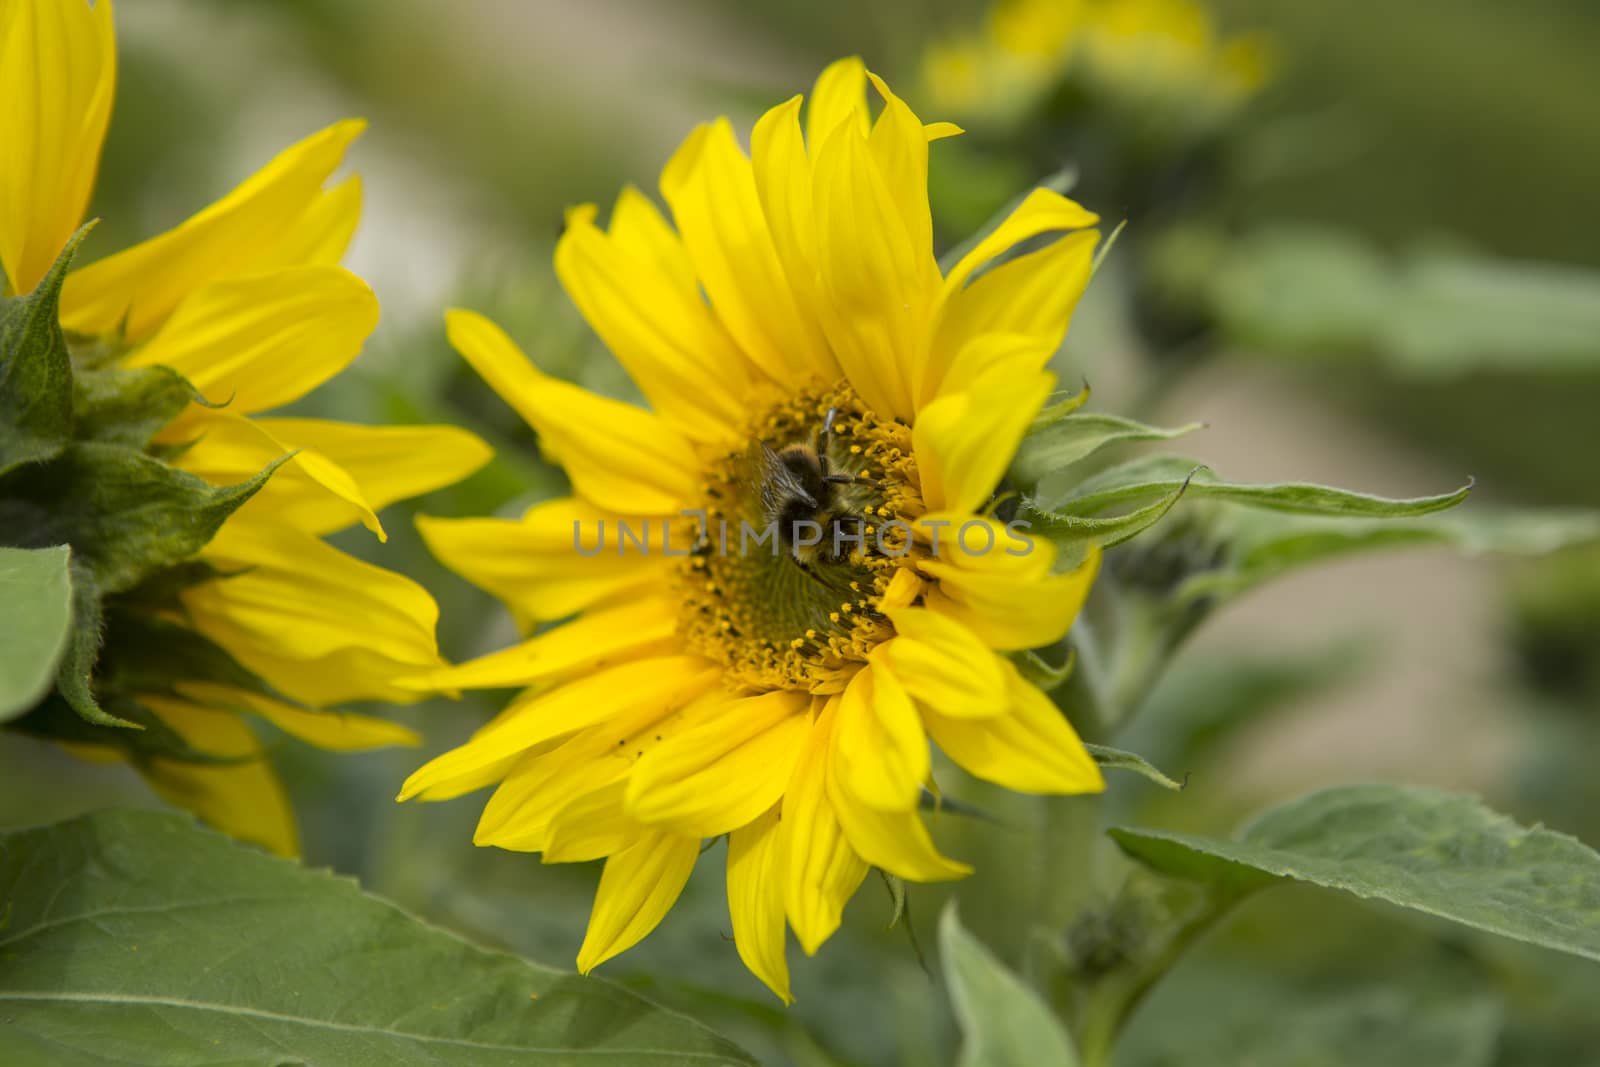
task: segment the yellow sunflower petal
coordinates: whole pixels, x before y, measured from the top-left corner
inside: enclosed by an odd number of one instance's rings
[[[975,776],[1020,792],[1047,794],[1077,794],[1103,790],[1102,774],[1064,715],[1045,694],[1024,679],[1008,661],[1000,660],[1006,670],[1009,707],[1004,715],[982,719],[967,719],[945,716],[932,709],[924,709],[924,720],[937,745],[956,763]]]
[[[277,521],[311,534],[325,534],[359,522],[383,539],[387,539],[373,506],[349,471],[319,452],[303,449],[295,453],[242,508],[238,515]],[[252,420],[228,411],[203,411],[185,417],[162,438],[185,446],[173,464],[218,486],[236,484],[249,479],[293,450],[265,429],[265,420]]]
[[[526,631],[534,621],[554,621],[613,598],[643,594],[664,584],[671,561],[661,552],[618,551],[617,517],[576,498],[560,498],[532,506],[520,519],[477,518],[451,519],[417,516],[416,525],[429,550],[452,571],[505,602]],[[643,523],[634,519],[629,529],[638,529]]]
[[[796,765],[783,796],[781,814],[787,845],[784,867],[784,909],[803,951],[812,956],[840,925],[843,909],[870,869],[847,840],[828,794],[827,775],[837,698],[831,698],[815,716],[802,754]]]
[[[778,255],[759,199],[751,163],[738,145],[729,122],[721,118],[692,132],[663,170],[660,186],[713,310],[750,361],[777,382],[791,382],[822,371],[830,365],[825,342],[815,322],[800,312]]]
[[[179,682],[177,688],[181,695],[197,704],[212,708],[232,710],[257,715],[299,740],[329,751],[356,752],[396,746],[419,747],[422,739],[417,732],[399,723],[335,709],[314,709],[296,706],[242,689],[209,683]]]
[[[546,847],[551,819],[568,803],[594,789],[624,780],[629,762],[608,752],[597,728],[560,741],[548,742],[526,752],[484,766],[505,768],[495,776],[499,783],[480,815],[473,839],[476,846],[537,853]],[[454,779],[421,795],[424,800],[448,800],[466,791],[457,787]]]
[[[974,517],[950,519],[942,535],[947,546],[965,528],[978,531],[966,540],[971,550],[949,549],[917,566],[927,576],[938,580],[938,586],[924,594],[926,607],[962,623],[993,649],[1007,651],[1041,647],[1060,639],[1080,611],[1097,572],[1100,554],[1096,547],[1076,569],[1059,574],[1050,572],[1056,556],[1053,545],[1042,539],[1029,537],[1027,548],[993,520]],[[997,546],[983,555],[975,550],[989,542]],[[929,520],[925,517],[918,525],[925,528]]]
[[[817,241],[813,189],[813,169],[800,126],[801,97],[796,96],[765,113],[755,125],[751,137],[751,161],[759,197],[777,253],[802,314],[810,321],[824,323],[825,315],[817,274]],[[843,374],[829,348],[818,353],[816,369],[824,381],[835,381]]]
[[[922,379],[918,399],[925,404],[941,393],[954,391],[986,368],[981,365],[966,368],[957,381],[951,383],[949,363],[965,354],[969,359],[973,342],[996,333],[1017,338],[1042,355],[1040,366],[1060,346],[1078,302],[1088,282],[1099,237],[1097,230],[1070,233],[1044,248],[1022,255],[989,271],[948,300],[932,349],[929,368]]]
[[[340,372],[356,357],[378,321],[378,303],[370,288],[360,278],[338,267],[306,266],[201,286],[186,296],[151,340],[135,350],[125,362],[129,366],[166,365],[184,375],[203,396],[237,414],[250,414],[295,401]]]
[[[317,209],[323,185],[365,123],[346,119],[290,147],[223,198],[166,233],[74,272],[67,280],[62,296],[62,325],[84,333],[107,335],[125,326],[127,340],[137,342],[151,336],[187,295],[203,286],[284,265],[278,249],[292,246],[330,248],[348,218],[327,208]],[[348,210],[349,192],[335,202]]]
[[[622,714],[616,722],[589,729],[560,741],[546,742],[515,758],[482,812],[474,835],[474,844],[519,851],[541,851],[546,847],[552,819],[575,799],[613,782],[622,784],[637,752],[626,745],[628,737],[641,729],[650,729],[677,714],[673,709],[645,708]],[[446,799],[431,789],[423,799]]]
[[[282,241],[248,265],[251,273],[264,273],[293,266],[306,265],[336,266],[342,261],[359,224],[364,198],[364,188],[360,175],[353,175],[314,198],[299,219],[287,229]]]
[[[972,867],[943,856],[937,851],[917,809],[894,811],[885,810],[863,803],[841,780],[838,759],[841,750],[837,741],[830,755],[826,787],[829,800],[852,849],[867,863],[902,878],[922,882],[951,880],[971,874]]]
[[[991,496],[1012,460],[1022,438],[1053,388],[1055,376],[1042,370],[1030,369],[1032,355],[1022,351],[1017,359],[1010,359],[981,375],[966,391],[940,397],[917,413],[912,438],[920,472],[923,500],[932,511],[974,512]]]
[[[112,108],[116,77],[116,54],[111,0],[90,5],[84,0],[11,0],[0,6],[0,170],[0,267],[13,293],[29,293],[43,277],[82,220],[94,187],[101,149]]]
[[[237,715],[167,697],[145,696],[139,700],[196,750],[215,756],[241,758],[241,763],[201,764],[169,759],[152,759],[139,769],[161,797],[198,815],[204,821],[241,840],[259,844],[280,855],[293,856],[300,850],[293,812],[280,783],[257,738]]]
[[[626,796],[627,810],[638,821],[701,837],[715,837],[752,821],[779,800],[811,725],[804,714],[810,698],[803,692],[778,691],[726,702],[711,718],[665,740],[642,755],[630,775]]]
[[[369,699],[411,702],[419,695],[398,683],[407,676],[435,672],[441,665],[434,633],[438,609],[430,595],[412,580],[352,557],[297,529],[249,519],[242,512],[224,525],[200,557],[223,571],[225,576],[187,588],[180,596],[197,629],[278,690],[296,700],[319,706]]]
[[[860,57],[852,56],[835,61],[823,70],[817,79],[810,94],[806,117],[806,140],[813,150],[821,146],[840,124],[853,119],[863,136],[869,132],[869,118],[866,95],[867,75],[865,65]]]
[[[577,798],[614,782],[621,783],[645,752],[728,700],[727,694],[715,688],[687,701],[644,702],[594,726],[540,745],[517,757],[482,812],[473,843],[523,851],[539,851],[546,847],[553,818]],[[496,728],[501,720],[519,714],[525,698],[480,731],[480,735]]]
[[[999,255],[1025,240],[1048,232],[1079,230],[1094,226],[1099,217],[1051,189],[1038,188],[1032,191],[1013,212],[960,259],[944,280],[944,294],[947,302],[963,289],[976,271]]]
[[[1045,368],[1054,352],[1033,335],[1010,333],[985,333],[974,336],[946,362],[942,362],[941,378],[936,389],[923,404],[924,409],[934,401],[951,395],[970,392],[980,379],[1003,373],[1013,373],[1023,376],[1035,374]]]
[[[682,294],[702,300],[693,264],[680,237],[653,201],[634,185],[624,185],[614,206],[607,234],[616,247],[639,262],[649,266]]]
[[[751,380],[747,363],[697,291],[683,287],[681,278],[665,271],[676,269],[671,250],[661,245],[676,235],[662,235],[647,215],[655,209],[635,192],[619,201],[610,236],[595,226],[592,205],[569,212],[567,226],[556,248],[555,265],[561,283],[586,320],[623,365],[653,407],[684,436],[701,441],[729,441],[739,436],[746,414],[743,396]],[[619,229],[629,240],[616,236]]]
[[[850,123],[841,123],[815,155],[814,198],[819,269],[826,331],[839,364],[869,409],[910,421],[912,414],[911,374],[925,340],[936,292],[931,285],[932,248],[917,247],[906,230],[895,195],[877,169],[866,138]]]
[[[838,706],[832,759],[835,778],[860,804],[888,811],[908,811],[914,809],[929,772],[929,748],[917,713],[900,681],[880,660],[859,671],[844,690]]]
[[[502,785],[518,763],[528,753],[515,753],[496,760],[486,762],[475,770],[457,775],[430,789],[418,798],[427,801],[443,801],[453,799],[495,785]],[[410,798],[402,795],[395,798],[397,803]],[[474,844],[486,844],[490,843],[475,839]]]
[[[522,687],[560,677],[591,672],[626,658],[635,658],[675,646],[680,605],[661,596],[648,596],[598,608],[514,646],[448,668],[420,680],[421,685],[436,690]]]
[[[630,848],[606,860],[583,945],[576,960],[579,971],[586,974],[601,963],[633,946],[651,932],[674,904],[693,869],[700,850],[699,839],[663,832],[645,832]]]
[[[932,286],[938,283],[938,268],[933,252],[933,229],[928,194],[928,139],[924,126],[903,100],[894,94],[882,78],[869,72],[868,76],[884,103],[884,108],[872,127],[868,143],[875,166],[896,207],[913,250],[919,254],[919,266],[926,274],[925,284]]]
[[[542,863],[587,862],[625,851],[641,835],[643,828],[626,810],[623,797],[627,782],[619,779],[598,788],[592,789],[571,800],[552,816],[542,852]]]
[[[885,608],[896,629],[896,637],[875,649],[874,656],[889,665],[908,693],[922,705],[954,718],[983,718],[1001,714],[1006,706],[1005,677],[997,658],[975,634],[956,620],[922,608]]]
[[[450,425],[370,426],[320,419],[268,417],[253,420],[256,426],[289,449],[312,450],[348,473],[371,508],[378,509],[458,482],[483,467],[494,457],[491,448],[473,433]],[[332,519],[310,515],[286,521],[315,533],[330,533],[349,523],[334,525]]]
[[[454,309],[446,313],[449,341],[490,386],[538,432],[542,449],[565,468],[579,495],[602,507],[629,514],[672,514],[696,495],[699,464],[688,442],[661,418],[635,406],[600,396],[540,373],[500,328],[478,313]]]
[[[463,745],[432,760],[408,778],[399,796],[403,800],[449,788],[451,783],[464,776],[474,775],[486,766],[527,751],[541,743],[647,707],[669,709],[680,707],[715,685],[719,672],[704,660],[693,656],[666,656],[632,662],[598,672],[517,703],[515,713],[504,715]]]
[[[764,815],[729,835],[726,865],[726,889],[735,946],[746,966],[786,1004],[792,1003],[787,962],[784,899],[786,849],[779,809],[776,805]]]

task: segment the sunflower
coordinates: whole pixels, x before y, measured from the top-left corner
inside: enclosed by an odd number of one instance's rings
[[[695,129],[667,165],[660,184],[673,224],[639,190],[624,189],[603,231],[591,204],[572,209],[554,257],[558,276],[580,311],[632,376],[653,410],[601,397],[538,372],[497,326],[467,310],[447,314],[452,345],[529,424],[572,480],[572,496],[535,505],[519,519],[418,519],[425,541],[447,566],[505,601],[525,628],[572,618],[517,645],[447,671],[437,685],[528,688],[468,742],[415,772],[400,798],[444,799],[497,783],[476,831],[477,844],[543,853],[545,863],[606,859],[578,966],[585,972],[641,940],[672,906],[709,838],[727,835],[727,888],[736,947],[750,970],[787,1001],[786,924],[811,954],[838,928],[843,908],[871,867],[917,882],[961,878],[970,868],[939,853],[920,814],[932,787],[929,739],[969,773],[1020,790],[1059,795],[1100,790],[1101,776],[1069,724],[1005,654],[1058,642],[1082,607],[1098,557],[1059,569],[1052,548],[989,510],[1016,447],[1052,391],[1050,360],[1091,271],[1096,216],[1041,188],[943,274],[934,256],[926,183],[929,142],[961,131],[923,122],[857,59],[834,63],[816,81],[803,127],[798,95],[757,122],[747,158],[725,118]],[[868,79],[883,102],[875,120],[868,106]]]
[[[360,522],[383,538],[376,511],[387,503],[457,481],[488,460],[490,451],[473,435],[449,427],[368,427],[310,418],[262,416],[305,395],[349,365],[378,321],[378,302],[365,282],[338,265],[359,221],[360,179],[326,185],[364,124],[345,120],[290,147],[227,195],[166,233],[70,272],[60,290],[59,316],[80,394],[93,382],[114,398],[115,433],[79,415],[74,439],[47,461],[23,466],[0,479],[0,505],[36,520],[0,531],[0,544],[71,543],[75,562],[128,551],[128,531],[143,529],[137,490],[125,510],[109,510],[106,478],[150,478],[175,494],[204,498],[209,486],[246,487],[229,498],[234,509],[196,556],[167,567],[136,559],[112,577],[88,567],[74,577],[102,643],[92,685],[50,698],[104,724],[96,713],[145,715],[143,732],[106,725],[62,731],[38,728],[52,709],[43,707],[22,726],[74,739],[73,749],[94,757],[129,758],[157,791],[236,835],[287,853],[297,849],[293,815],[247,718],[261,719],[308,743],[339,751],[418,742],[399,724],[324,709],[352,700],[415,701],[423,691],[414,681],[443,667],[435,642],[436,604],[418,584],[330,547],[322,536]],[[116,53],[111,0],[0,0],[0,257],[4,295],[27,294],[45,278],[83,220],[94,186],[116,84]],[[167,420],[132,382],[183,383],[185,403]],[[170,731],[197,761],[127,747]],[[152,543],[206,524],[193,513],[146,533]]]
[[[922,79],[926,96],[940,106],[960,114],[1014,115],[1034,107],[1068,75],[1076,76],[1086,87],[1115,99],[1147,107],[1185,109],[1204,119],[1224,113],[1258,91],[1267,81],[1272,67],[1272,48],[1264,34],[1221,37],[1209,11],[1195,0],[994,0],[983,32],[942,41],[930,48],[924,58]]]

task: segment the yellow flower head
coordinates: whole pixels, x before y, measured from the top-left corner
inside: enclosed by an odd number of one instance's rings
[[[477,843],[543,853],[547,863],[607,858],[578,966],[585,972],[645,937],[675,901],[708,838],[728,835],[727,876],[733,930],[742,959],[787,1000],[786,924],[809,954],[827,940],[870,866],[919,882],[961,877],[969,868],[938,853],[919,812],[930,778],[930,740],[974,775],[1024,791],[1067,794],[1101,789],[1098,769],[1058,710],[1003,654],[1057,642],[1082,606],[1098,559],[1059,572],[1051,546],[1006,528],[983,511],[1055,380],[1046,370],[1092,268],[1096,216],[1055,193],[1038,189],[944,274],[935,259],[926,186],[929,141],[961,131],[925,124],[855,58],[823,72],[804,112],[798,95],[757,122],[747,157],[725,119],[695,129],[665,168],[660,185],[672,223],[640,191],[625,189],[602,230],[593,205],[574,209],[556,252],[556,271],[578,308],[631,374],[653,411],[597,396],[538,372],[495,325],[468,311],[447,316],[452,344],[529,423],[572,478],[573,496],[533,506],[521,519],[422,520],[422,534],[446,565],[505,600],[523,624],[576,619],[435,679],[440,685],[529,688],[473,739],[415,772],[401,796],[443,799],[496,783],[477,830]],[[868,79],[883,101],[875,120],[868,106]],[[1039,247],[995,264],[1025,240]]]
[[[360,521],[383,537],[375,512],[387,503],[456,481],[489,459],[486,447],[470,434],[444,427],[379,428],[265,414],[307,394],[353,361],[378,319],[378,302],[365,282],[338,265],[359,219],[360,179],[326,185],[363,123],[346,120],[287,149],[231,193],[168,232],[71,272],[62,288],[60,314],[76,370],[163,367],[176,371],[214,407],[191,403],[157,433],[145,455],[168,457],[171,466],[216,486],[238,485],[284,460],[260,491],[231,516],[199,554],[158,621],[183,625],[219,648],[265,685],[255,689],[179,676],[130,697],[195,750],[236,763],[146,759],[138,765],[158,790],[232,832],[288,853],[297,848],[290,809],[242,712],[324,748],[349,750],[416,741],[411,731],[391,723],[321,709],[356,699],[416,700],[423,692],[414,681],[442,667],[434,636],[436,605],[419,585],[329,547],[321,537]],[[39,283],[81,222],[92,192],[115,91],[116,59],[111,0],[0,0],[0,263],[6,293],[26,294]],[[106,656],[116,653],[118,618],[138,610],[118,588],[106,599]],[[55,462],[68,463],[108,444],[72,442]],[[92,556],[92,545],[74,544],[74,558]],[[0,479],[0,499],[15,488]]]
[[[929,99],[957,114],[1005,117],[1024,113],[1069,75],[1122,104],[1168,109],[1183,108],[1204,119],[1224,113],[1259,90],[1268,81],[1273,51],[1264,34],[1248,34],[1222,39],[1207,9],[1195,0],[995,0],[985,32],[946,40],[933,45],[924,56],[922,81]]]

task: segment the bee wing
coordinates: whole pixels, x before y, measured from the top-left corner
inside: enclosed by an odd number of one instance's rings
[[[780,519],[789,505],[796,500],[804,502],[808,506],[815,507],[817,502],[797,476],[784,462],[780,454],[764,442],[754,440],[746,450],[741,474],[746,485],[754,490],[753,499],[758,501],[763,521],[769,523]]]

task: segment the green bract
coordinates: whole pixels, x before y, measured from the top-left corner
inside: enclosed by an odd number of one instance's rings
[[[22,730],[57,739],[115,745],[138,757],[160,756],[212,763],[138,705],[136,692],[166,692],[175,676],[263,687],[217,646],[182,626],[156,617],[155,612],[177,610],[176,592],[185,584],[212,576],[189,560],[265,482],[277,464],[236,486],[219,488],[165,463],[151,439],[198,396],[186,380],[167,368],[122,369],[104,366],[116,340],[68,337],[57,322],[60,288],[87,227],[76,236],[35,291],[0,304],[0,534],[10,630],[0,670],[0,718],[13,718]],[[40,686],[53,673],[54,686]]]

